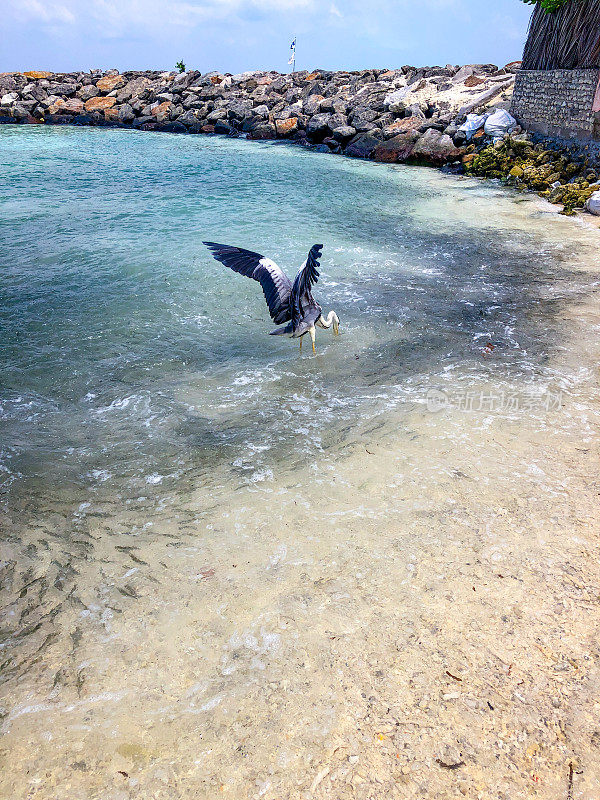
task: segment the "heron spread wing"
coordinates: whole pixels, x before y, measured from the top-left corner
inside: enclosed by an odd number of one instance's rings
[[[272,320],[278,324],[288,321],[291,315],[290,302],[292,291],[292,284],[287,275],[271,260],[255,252],[236,247],[210,242],[203,242],[210,250],[214,258],[234,271],[259,282],[263,290]]]
[[[311,249],[306,260],[295,279],[292,287],[290,300],[292,328],[296,334],[308,310],[312,308],[320,308],[312,296],[311,288],[318,280],[319,275],[318,268],[323,246],[322,244],[315,244]]]

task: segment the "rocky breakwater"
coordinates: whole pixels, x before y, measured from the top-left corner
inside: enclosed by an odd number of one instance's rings
[[[409,66],[393,70],[376,69],[351,72],[305,71],[292,74],[258,71],[235,75],[215,72],[123,72],[55,73],[36,71],[0,74],[0,123],[63,124],[127,127],[192,134],[221,134],[258,139],[287,139],[314,150],[389,163],[405,162],[438,166],[476,176],[501,179],[523,189],[533,190],[553,202],[563,204],[565,214],[585,206],[593,213],[600,213],[600,167],[598,154],[571,154],[568,146],[548,147],[547,143],[534,142],[532,137],[518,127],[493,144],[482,126],[469,140],[461,127],[468,113],[477,112],[482,121],[489,112],[509,107],[518,61],[501,68],[491,64],[418,68]]]
[[[459,159],[466,152],[456,131],[468,112],[508,101],[514,80],[514,64],[501,68],[488,64],[421,68],[405,66],[400,69],[351,72],[306,71],[288,75],[271,72],[251,72],[235,75],[218,73],[128,72],[55,73],[36,71],[0,74],[0,122],[126,126],[147,130],[193,133],[244,135],[252,139],[290,139],[319,150],[390,163],[408,161],[439,166]]]

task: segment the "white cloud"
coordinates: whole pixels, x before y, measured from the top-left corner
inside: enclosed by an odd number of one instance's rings
[[[247,9],[257,9],[263,11],[282,12],[314,8],[315,0],[202,0],[198,2],[181,0],[66,0],[62,3],[44,2],[40,0],[12,0],[9,7],[15,18],[21,21],[35,21],[45,25],[63,23],[86,25],[91,21],[99,28],[112,35],[143,29],[193,25],[211,19],[223,19]]]
[[[334,2],[332,2],[330,8],[330,13],[334,16],[341,18],[344,16]]]
[[[43,3],[38,0],[22,0],[17,4],[13,4],[16,13],[23,17],[28,18],[38,19],[48,24],[57,23],[71,24],[75,22],[75,16],[69,8],[63,4],[51,3]]]

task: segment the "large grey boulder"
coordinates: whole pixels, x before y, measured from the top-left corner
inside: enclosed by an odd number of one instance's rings
[[[237,136],[238,132],[230,125],[224,120],[220,120],[215,123],[214,128],[214,133],[222,134],[230,136]]]
[[[349,117],[349,123],[360,132],[371,130],[376,126],[372,124],[374,119],[377,117],[377,112],[370,108],[365,106],[358,106]]]
[[[325,99],[322,95],[316,94],[311,94],[303,103],[303,110],[307,115],[312,116],[318,114],[321,108],[321,102]]]
[[[263,139],[275,139],[277,135],[275,125],[269,122],[260,122],[254,126],[252,130],[249,134],[249,138],[254,140]]]
[[[186,110],[178,117],[178,121],[183,124],[187,126],[191,126],[196,124],[201,121],[201,117],[196,110]]]
[[[250,101],[233,100],[233,101],[227,104],[228,116],[230,120],[243,120],[244,118],[252,113],[252,106]]]
[[[311,117],[306,127],[306,131],[309,136],[315,140],[324,138],[329,131],[329,124],[331,117],[331,115],[327,113],[320,113],[322,114],[317,114]]]
[[[356,158],[367,159],[371,157],[376,147],[380,144],[380,140],[376,138],[368,133],[358,134],[346,147],[344,152],[348,156]]]
[[[435,129],[430,128],[417,140],[411,154],[412,158],[438,166],[457,158],[461,155],[461,151],[455,147],[454,143],[451,137]]]
[[[80,87],[78,83],[50,83],[48,89],[50,93],[57,95],[60,97],[70,97],[74,95]]]
[[[132,122],[135,118],[135,114],[130,104],[125,103],[122,105],[117,107],[118,109],[118,121],[127,124]]]
[[[47,97],[48,93],[39,85],[35,83],[31,83],[26,86],[22,91],[22,95],[23,99],[34,99],[39,102]]]
[[[384,106],[390,111],[396,113],[401,113],[404,109],[406,105],[406,100],[411,91],[409,87],[404,87],[386,95],[384,99]]]
[[[9,92],[5,94],[0,98],[0,105],[7,108],[13,106],[19,99],[19,92]]]
[[[474,74],[474,68],[470,65],[465,65],[456,72],[452,78],[452,83],[457,84],[465,81],[466,79]]]
[[[354,137],[356,134],[356,129],[348,125],[343,125],[332,130],[332,134],[333,138],[340,143],[344,144]]]
[[[218,121],[227,119],[228,113],[225,108],[214,108],[207,116],[207,120],[209,124],[213,124]]]

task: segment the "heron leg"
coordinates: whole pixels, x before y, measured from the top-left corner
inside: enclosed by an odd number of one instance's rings
[[[315,328],[313,325],[309,330],[310,335],[312,344],[312,349],[313,353],[316,353],[315,344]]]
[[[300,337],[300,353],[302,350],[302,341],[303,341],[302,337]]]

